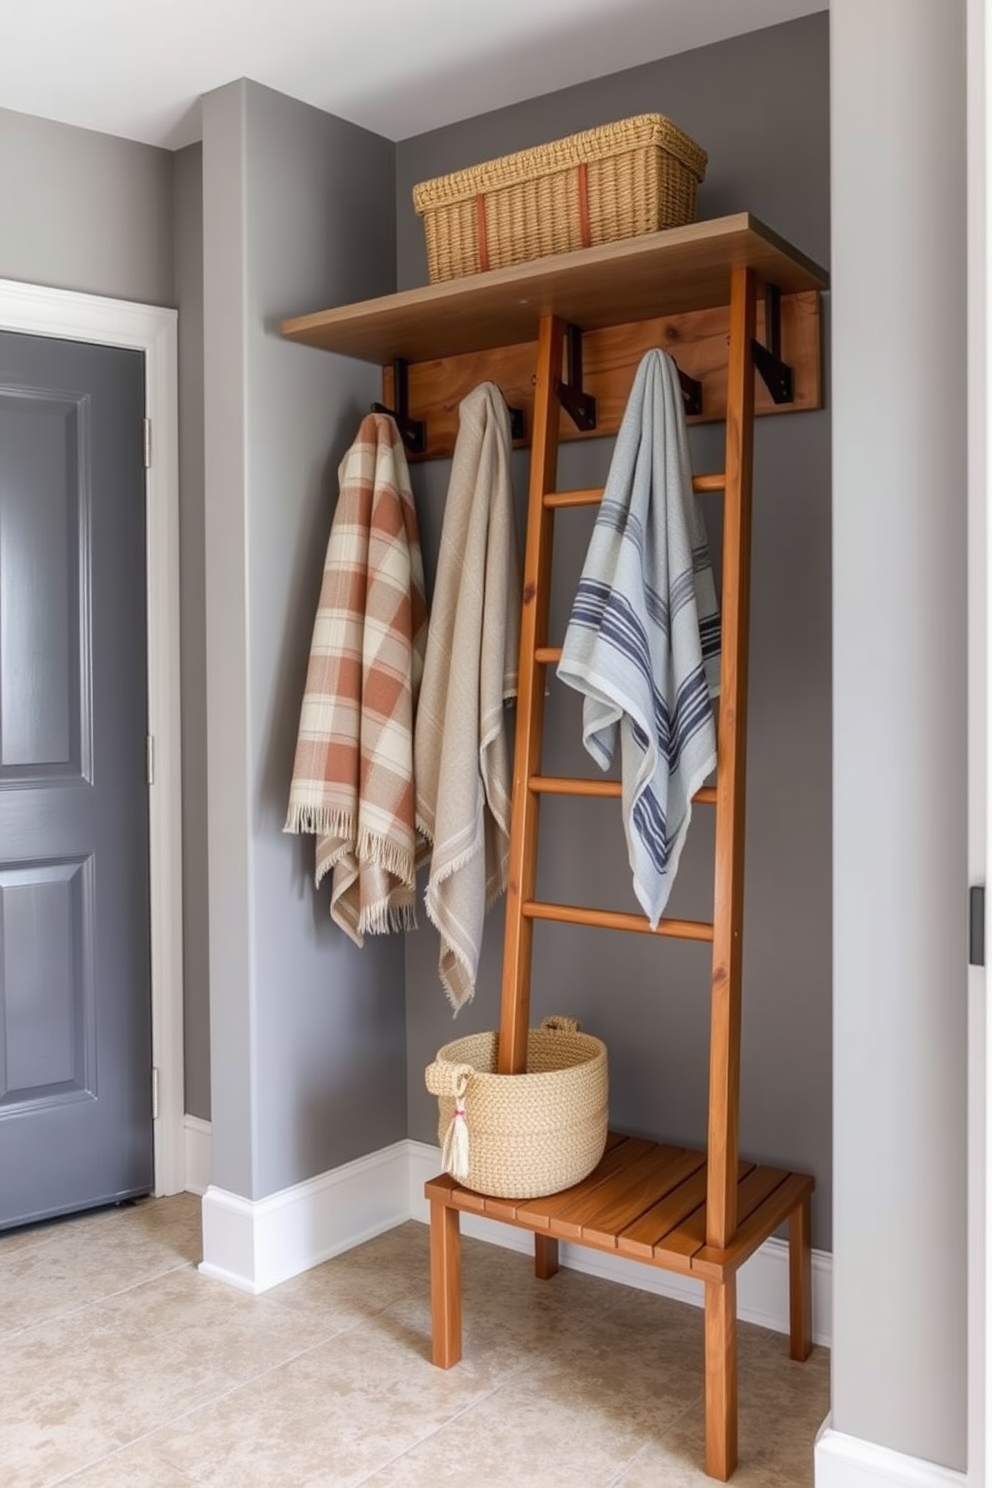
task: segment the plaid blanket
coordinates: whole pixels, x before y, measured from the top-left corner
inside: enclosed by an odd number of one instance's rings
[[[368,414],[339,468],[340,493],[331,528],[311,647],[285,831],[316,834],[316,884],[332,873],[330,915],[359,947],[365,935],[414,926],[416,839],[413,770],[413,724],[426,644],[427,612],[419,536],[403,445],[394,421],[384,414]]]

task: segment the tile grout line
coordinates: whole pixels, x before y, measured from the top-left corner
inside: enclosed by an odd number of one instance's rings
[[[618,1488],[624,1477],[636,1464],[638,1459],[646,1450],[648,1443],[641,1443],[630,1458],[624,1463],[617,1470],[600,1488]]]
[[[70,1320],[117,1297],[123,1296],[144,1286],[185,1270],[196,1270],[197,1262],[183,1262],[177,1265],[149,1275],[116,1290],[104,1293],[97,1297],[23,1326],[7,1333],[0,1333],[0,1342],[6,1343],[16,1338],[21,1338],[38,1329]]]
[[[438,1425],[425,1432],[408,1446],[387,1461],[378,1465],[356,1483],[353,1488],[359,1488],[399,1462],[461,1418],[461,1417],[494,1397],[507,1385],[527,1371],[529,1365],[521,1364],[497,1384],[467,1403]]]
[[[147,1441],[168,1425],[180,1424],[199,1412],[230,1398],[246,1387],[289,1366],[333,1341],[359,1329],[367,1323],[368,1318],[355,1321],[344,1328],[328,1333],[308,1346],[265,1368],[261,1369],[234,1383],[212,1396],[209,1401],[197,1403],[178,1413],[170,1414],[168,1421],[160,1422],[109,1452],[104,1453],[61,1477],[47,1480],[40,1488],[59,1488],[59,1485],[68,1484],[98,1466]],[[185,1470],[163,1457],[167,1465],[181,1477],[186,1478]],[[372,1315],[377,1317],[395,1303],[389,1303]],[[410,1293],[405,1293],[393,1301],[402,1301],[406,1296],[415,1294],[412,1288]],[[121,1295],[125,1291],[137,1289],[134,1287],[123,1289]],[[387,1463],[381,1465],[376,1471],[391,1464]],[[284,1306],[285,1312],[292,1312],[290,1308]],[[425,1439],[434,1433],[428,1432]],[[418,1440],[413,1446],[420,1445]],[[358,1483],[354,1488],[361,1488]]]
[[[603,1488],[622,1488],[623,1480],[629,1471],[635,1466],[638,1459],[646,1455],[651,1445],[663,1447],[665,1441],[674,1429],[691,1411],[705,1405],[705,1390],[700,1390],[699,1394],[685,1403],[668,1422],[656,1442],[643,1442],[615,1478],[611,1479]]]

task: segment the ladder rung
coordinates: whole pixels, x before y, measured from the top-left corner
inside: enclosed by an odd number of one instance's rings
[[[552,794],[581,797],[604,798],[620,798],[622,791],[621,782],[613,780],[602,780],[562,777],[532,776],[528,782],[529,789],[536,794]],[[702,804],[716,804],[717,796],[716,787],[703,787],[692,797],[694,802]]]
[[[711,942],[715,933],[712,923],[688,920],[662,919],[653,932],[646,917],[642,915],[533,901],[527,901],[521,907],[522,915],[527,918],[660,935],[702,942]]]
[[[562,647],[554,647],[544,646],[542,647],[536,647],[534,653],[535,660],[538,664],[551,665],[556,664],[560,659],[562,652]]]
[[[620,781],[608,780],[583,779],[572,777],[555,777],[533,776],[528,781],[529,790],[537,794],[551,794],[581,797],[606,798],[620,798],[622,787]]]
[[[580,780],[574,775],[531,775],[527,784],[535,796],[605,796],[612,799],[620,795],[620,780]]]
[[[545,493],[543,503],[546,508],[571,508],[596,505],[601,501],[603,493],[603,487],[579,489],[564,492]]]
[[[543,498],[543,503],[546,508],[557,509],[575,508],[596,505],[602,500],[603,487],[570,490],[572,491],[546,493]],[[692,481],[693,491],[697,493],[720,491],[724,490],[726,481],[725,474],[721,472],[694,477]]]

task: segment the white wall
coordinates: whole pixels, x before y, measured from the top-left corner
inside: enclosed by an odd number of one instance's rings
[[[988,175],[992,162],[987,142],[992,116],[988,108],[986,50],[990,37],[985,20],[985,0],[967,0],[968,136],[968,330],[969,502],[968,535],[969,589],[969,829],[968,862],[969,884],[986,882],[989,801],[987,792],[988,630],[987,578],[989,445],[992,438],[987,369],[991,347],[988,333],[989,295]],[[968,1463],[972,1483],[986,1483],[988,1425],[992,1420],[992,1372],[987,1366],[992,1339],[987,1320],[989,1248],[986,1172],[989,1150],[988,1058],[987,975],[984,966],[969,967],[969,1332]]]
[[[966,1451],[966,742],[966,540],[965,69],[963,0],[833,0],[831,13],[834,552],[834,1282],[833,1427],[839,1432],[959,1470]]]

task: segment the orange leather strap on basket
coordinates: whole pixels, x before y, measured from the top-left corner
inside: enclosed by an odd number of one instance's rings
[[[489,270],[489,261],[485,204],[485,193],[478,193],[475,198],[478,250],[480,271],[485,272]]]
[[[578,198],[581,242],[583,247],[591,247],[591,239],[588,198],[588,164],[584,161],[579,164],[577,169],[578,179]]]

